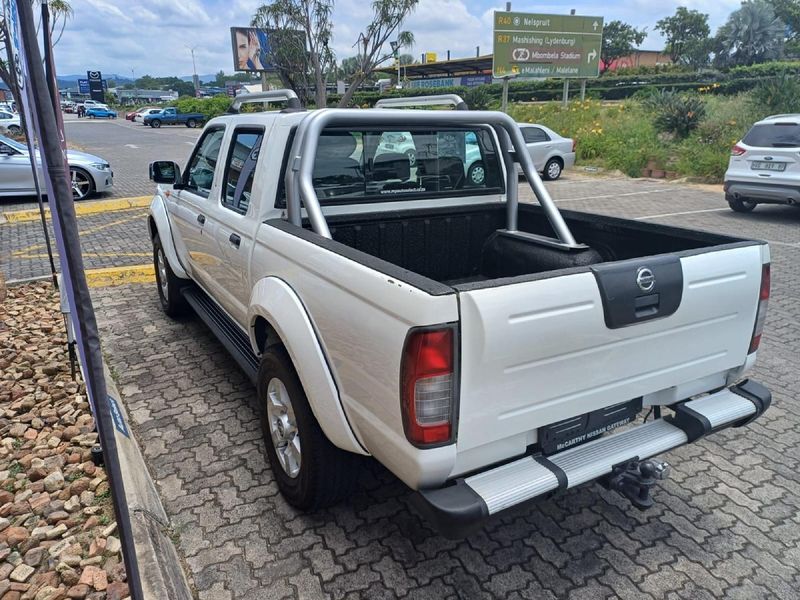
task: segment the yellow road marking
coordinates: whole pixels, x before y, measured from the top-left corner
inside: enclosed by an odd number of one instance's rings
[[[75,211],[78,216],[85,215],[144,207],[150,206],[153,196],[141,196],[134,197],[84,202],[75,205]],[[4,212],[3,216],[8,223],[15,223],[35,221],[40,220],[40,214],[38,208],[26,210]],[[45,212],[49,217],[49,208],[45,207]]]
[[[87,252],[82,254],[84,259],[88,258],[121,257],[151,257],[152,253],[132,252],[99,252],[95,253]],[[14,254],[14,258],[29,259],[46,258],[49,256],[45,253],[39,253],[37,254]]]
[[[139,265],[93,269],[87,270],[85,273],[88,285],[92,288],[115,286],[134,283],[151,283],[155,282],[155,276],[153,264]]]
[[[80,236],[86,236],[104,229],[129,222],[141,218],[143,214],[142,212],[137,212],[137,213],[118,220],[88,228],[80,232]],[[47,246],[44,244],[36,244],[12,252],[10,256],[19,257],[37,250],[43,250]]]

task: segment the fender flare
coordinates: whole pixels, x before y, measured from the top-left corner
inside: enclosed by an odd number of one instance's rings
[[[151,241],[158,232],[166,258],[174,274],[179,278],[186,279],[190,278],[181,263],[175,247],[165,201],[161,191],[159,188],[150,205],[148,223],[148,229]]]
[[[294,365],[315,417],[329,441],[343,450],[364,455],[369,454],[357,439],[344,412],[339,392],[314,328],[305,308],[295,291],[284,281],[276,277],[265,277],[257,282],[252,290],[248,312],[248,332],[253,350],[260,355],[263,348],[275,343],[283,343]],[[256,323],[259,317],[265,319],[279,339],[257,339]]]

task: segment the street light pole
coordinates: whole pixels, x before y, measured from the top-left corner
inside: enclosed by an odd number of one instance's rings
[[[193,65],[193,83],[195,91],[196,96],[199,90],[199,79],[197,73],[195,58],[195,50],[197,46],[185,46],[190,49]]]
[[[133,68],[131,68],[132,77],[133,81],[134,88],[133,105],[135,106],[138,100],[138,90],[136,84],[135,74]]]

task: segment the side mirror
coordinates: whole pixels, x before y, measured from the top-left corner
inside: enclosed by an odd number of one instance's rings
[[[149,164],[149,179],[156,183],[162,183],[172,185],[180,184],[181,180],[181,174],[179,166],[173,161],[155,161]]]

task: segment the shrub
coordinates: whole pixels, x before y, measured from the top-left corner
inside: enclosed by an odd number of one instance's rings
[[[189,96],[183,96],[169,105],[176,107],[179,112],[197,112],[203,114],[206,120],[208,120],[225,113],[231,105],[232,99],[223,93],[209,98],[197,98]]]
[[[644,105],[655,112],[654,125],[657,130],[673,134],[679,138],[684,138],[699,125],[705,115],[705,105],[703,100],[695,95],[681,94],[674,90],[661,90],[652,94],[644,100]]]
[[[764,110],[769,114],[800,112],[800,82],[796,76],[785,71],[778,77],[768,79],[754,87],[751,94],[751,100],[753,105]]]

